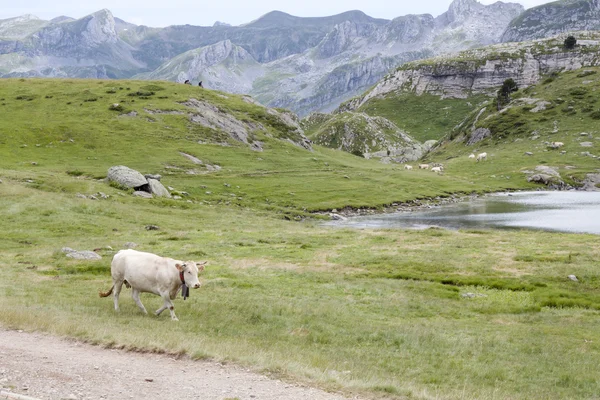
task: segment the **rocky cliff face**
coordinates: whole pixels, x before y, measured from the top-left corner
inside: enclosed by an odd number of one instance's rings
[[[600,29],[600,0],[561,0],[552,2],[527,10],[520,16],[512,21],[502,36],[500,41],[507,42],[511,42],[538,39],[557,35],[561,33],[572,31],[595,30]]]
[[[545,75],[554,71],[573,70],[588,66],[600,66],[600,33],[578,33],[580,39],[580,47],[569,52],[563,48],[564,36],[532,42],[496,45],[481,49],[463,52],[453,57],[442,57],[406,64],[382,80],[369,92],[342,105],[340,111],[355,110],[373,98],[384,97],[389,93],[401,91],[413,92],[418,95],[426,93],[446,98],[464,98],[472,94],[483,93],[494,94],[506,79],[513,78],[521,88],[537,83]]]
[[[483,5],[474,0],[455,0],[450,6],[447,12],[436,18],[436,26],[443,27],[434,39],[434,45],[441,51],[465,50],[464,42],[471,42],[480,46],[498,43],[504,31],[514,18],[523,13],[524,9],[520,4],[497,2],[488,6]]]
[[[136,26],[114,18],[107,9],[75,21],[65,18],[54,21],[44,21],[39,29],[1,35],[6,22],[0,21],[0,61],[0,76],[66,76],[112,78],[137,76],[141,78],[203,81],[208,88],[251,94],[267,105],[289,107],[302,114],[317,110],[331,110],[341,102],[365,90],[400,63],[420,58],[497,42],[510,20],[523,11],[521,5],[498,3],[486,6],[474,0],[454,0],[447,13],[435,18],[428,14],[404,16],[390,21],[372,18],[357,10],[324,18],[301,18],[278,12],[272,12],[248,24],[235,27],[218,24],[211,27],[173,26],[162,29]]]

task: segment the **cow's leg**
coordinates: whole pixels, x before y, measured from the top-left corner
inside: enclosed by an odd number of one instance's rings
[[[122,280],[116,280],[118,281],[114,281],[114,290],[113,294],[114,300],[114,306],[116,311],[120,310],[119,309],[119,303],[118,305],[119,297],[122,288],[123,282]]]
[[[132,292],[132,296],[134,300],[140,309],[146,314],[147,314],[147,310],[146,310],[139,297],[140,292],[136,289],[133,289]]]
[[[162,293],[161,296],[162,297],[164,301],[164,305],[156,311],[156,316],[160,315],[164,310],[168,308],[170,312],[171,316],[171,319],[175,321],[179,321],[174,312],[174,306],[170,298],[170,295],[167,291],[166,293]]]

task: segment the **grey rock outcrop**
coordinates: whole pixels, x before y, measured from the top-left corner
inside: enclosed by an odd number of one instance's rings
[[[353,113],[349,112],[334,116],[325,122],[312,136],[315,143],[324,146],[338,149],[368,158],[378,158],[385,162],[393,161],[398,162],[414,161],[422,157],[433,145],[435,141],[422,144],[400,129],[390,121],[381,117],[372,117],[363,113]]]
[[[597,174],[588,174],[583,182],[583,187],[582,185],[581,190],[590,191],[600,191],[600,173],[595,173]]]
[[[208,128],[225,133],[233,140],[249,145],[251,149],[258,151],[262,151],[262,143],[257,141],[250,141],[249,138],[251,133],[256,130],[265,130],[264,126],[251,122],[240,121],[231,114],[221,110],[215,106],[205,101],[195,99],[191,99],[183,104],[193,110],[189,117],[192,123],[196,123]],[[272,109],[265,109],[267,113],[276,117],[280,122],[282,126],[287,128],[287,132],[281,132],[281,139],[286,139],[295,144],[308,150],[312,150],[311,144],[310,140],[306,137],[295,116],[290,114]]]
[[[513,20],[501,37],[501,41],[506,42],[516,42],[543,38],[557,35],[561,33],[577,31],[592,30],[596,30],[600,29],[600,0],[564,0],[551,2],[527,10],[521,15]]]
[[[474,131],[471,134],[467,143],[468,147],[479,142],[492,135],[491,131],[489,129],[485,128],[479,128]]]
[[[373,98],[382,97],[389,93],[400,91],[407,91],[421,95],[426,93],[446,98],[464,98],[472,94],[494,94],[507,78],[511,78],[522,88],[538,83],[544,75],[557,71],[567,71],[579,69],[583,67],[600,65],[600,34],[589,32],[580,35],[589,39],[578,49],[566,52],[562,45],[563,36],[539,41],[516,43],[500,44],[463,52],[452,56],[437,57],[429,60],[407,63],[394,72],[388,75],[367,93],[342,105],[338,111],[355,110]]]
[[[128,188],[139,188],[144,186],[148,184],[147,179],[139,172],[128,167],[124,166],[114,166],[109,168],[107,177],[108,181],[113,182]]]

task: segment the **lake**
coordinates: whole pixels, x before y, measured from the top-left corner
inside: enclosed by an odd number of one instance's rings
[[[334,221],[326,224],[334,226],[358,228],[408,228],[423,229],[431,227],[439,227],[451,229],[512,228],[524,228],[568,232],[600,234],[600,192],[567,191],[563,192],[524,192],[495,194],[460,203],[436,207],[426,211],[405,212],[388,214],[352,217],[344,221]]]

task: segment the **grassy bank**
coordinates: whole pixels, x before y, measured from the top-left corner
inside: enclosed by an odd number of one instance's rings
[[[359,231],[324,228],[313,222],[295,223],[233,207],[172,208],[139,201],[131,204],[111,199],[95,202],[60,193],[45,192],[4,181],[1,187],[0,208],[5,222],[0,265],[1,323],[4,327],[43,330],[104,345],[143,350],[189,354],[196,358],[214,358],[243,364],[292,379],[351,393],[388,397],[472,399],[511,398],[591,398],[598,392],[599,295],[596,262],[599,256],[596,236],[517,231]],[[59,248],[67,246],[79,249],[106,248],[120,249],[127,241],[137,242],[139,249],[184,259],[208,259],[211,263],[202,279],[204,285],[186,301],[175,301],[180,323],[141,314],[126,292],[118,314],[113,311],[111,300],[98,298],[97,292],[110,287],[109,262],[114,250],[98,250],[105,257],[99,261],[79,261],[66,258]],[[142,298],[149,310],[159,308],[159,297],[147,295]],[[160,231],[146,231],[146,224],[157,224]],[[578,275],[580,284],[566,279],[569,274]]]

